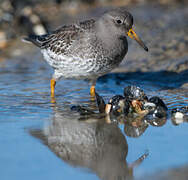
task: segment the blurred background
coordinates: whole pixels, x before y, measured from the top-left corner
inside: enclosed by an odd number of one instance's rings
[[[64,24],[70,24],[70,23],[98,16],[105,11],[118,6],[125,6],[133,14],[135,27],[136,31],[148,45],[151,51],[149,58],[132,41],[129,42],[130,46],[130,50],[126,62],[129,63],[129,71],[134,71],[139,70],[144,71],[151,70],[167,70],[179,72],[187,68],[187,64],[184,56],[187,55],[188,33],[187,21],[188,17],[188,0],[105,0],[44,0],[46,1],[38,0],[0,0],[0,55],[1,59],[5,56],[19,55],[25,53],[23,49],[27,51],[28,46],[30,52],[32,47],[21,42],[22,37],[32,34],[40,35],[56,29]],[[138,54],[132,54],[135,47]],[[123,66],[123,71],[127,71],[126,70]],[[181,60],[177,62],[177,58]],[[133,43],[134,48],[131,48]],[[167,58],[170,59],[170,64]],[[143,58],[137,58],[141,56]]]

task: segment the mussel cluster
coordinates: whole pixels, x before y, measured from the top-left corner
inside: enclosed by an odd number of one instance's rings
[[[156,96],[149,98],[147,96],[144,91],[140,88],[136,86],[128,86],[124,88],[124,95],[116,95],[111,98],[107,104],[104,104],[104,100],[101,99],[103,98],[96,93],[96,99],[99,110],[99,112],[105,113],[109,117],[111,121],[116,121],[120,119],[124,121],[130,122],[133,126],[137,126],[143,122],[146,122],[154,126],[161,126],[166,122],[167,112],[168,109],[162,99]]]
[[[124,131],[130,136],[140,136],[144,132],[148,125],[157,126],[161,126],[165,124],[167,119],[168,113],[168,109],[166,105],[160,97],[154,96],[149,98],[142,89],[136,86],[128,86],[124,88],[124,95],[116,95],[111,98],[106,105],[102,96],[100,96],[97,92],[95,97],[99,113],[102,115],[104,115],[107,122],[114,123],[122,123],[126,124]],[[170,111],[172,119],[173,124],[177,125],[183,122],[188,121],[188,107],[182,107],[180,108],[175,108]],[[92,111],[88,109],[81,106],[73,106],[71,109],[80,113],[80,115],[88,115],[97,114]],[[132,135],[130,135],[131,131]]]

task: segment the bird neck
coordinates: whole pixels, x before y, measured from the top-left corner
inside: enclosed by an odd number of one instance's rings
[[[127,44],[127,40],[126,37],[121,37],[116,31],[113,27],[114,27],[113,24],[110,26],[110,22],[106,22],[105,20],[103,21],[99,20],[101,21],[96,21],[96,26],[95,26],[97,34],[96,34],[98,38],[102,41],[106,48],[113,49],[116,45],[117,47],[120,46],[125,46],[123,45]]]
[[[106,25],[108,24],[105,23],[105,21],[97,21],[96,23],[97,35],[100,39],[104,39],[107,44],[109,43],[107,42],[112,40],[110,39],[114,39],[115,34],[112,32],[111,31],[110,27]]]

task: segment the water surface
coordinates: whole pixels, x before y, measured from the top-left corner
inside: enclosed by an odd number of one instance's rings
[[[116,179],[127,176],[129,172],[128,165],[137,159],[148,149],[149,155],[140,166],[134,169],[134,176],[138,178],[148,174],[173,167],[177,167],[188,163],[188,144],[187,139],[188,133],[187,129],[188,125],[186,122],[176,126],[172,124],[170,116],[162,127],[155,127],[150,125],[141,136],[136,138],[130,137],[125,133],[124,124],[117,125],[111,124],[106,124],[103,120],[99,121],[92,117],[87,121],[80,121],[77,113],[71,112],[70,107],[73,105],[84,105],[89,108],[98,111],[94,102],[90,100],[89,91],[89,84],[87,81],[63,80],[57,83],[56,90],[56,104],[50,103],[50,79],[52,71],[44,61],[33,58],[26,58],[11,59],[0,62],[1,71],[0,72],[1,79],[0,84],[0,141],[1,145],[0,152],[0,178],[4,180],[13,179],[81,179]],[[148,72],[144,73],[138,72],[128,73],[110,74],[103,77],[98,80],[96,88],[98,93],[107,101],[115,94],[122,94],[125,86],[133,84],[141,87],[149,97],[157,95],[163,99],[170,109],[176,107],[180,107],[188,104],[188,97],[187,90],[181,88],[181,85],[185,83],[186,79],[180,77],[188,73],[185,71],[183,75],[169,72]]]

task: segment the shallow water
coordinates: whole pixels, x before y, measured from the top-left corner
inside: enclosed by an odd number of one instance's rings
[[[134,176],[138,178],[151,173],[186,164],[188,163],[188,144],[187,140],[188,132],[188,123],[183,123],[178,126],[174,126],[169,116],[165,125],[159,127],[149,126],[141,136],[136,138],[130,137],[125,134],[123,123],[118,126],[111,124],[107,124],[93,117],[87,117],[90,119],[86,121],[79,121],[79,115],[70,111],[71,105],[83,105],[96,111],[95,102],[90,100],[89,91],[89,85],[87,81],[63,80],[57,83],[56,90],[56,104],[51,104],[49,94],[50,90],[49,83],[52,71],[44,61],[27,58],[18,58],[0,62],[1,71],[0,72],[1,79],[0,84],[0,142],[1,146],[0,151],[0,179],[6,180],[11,179],[93,179],[115,179],[126,177],[129,171],[127,165],[139,158],[147,149],[150,155],[145,159],[143,163],[134,169]],[[124,87],[131,84],[137,85],[144,89],[148,96],[160,96],[166,103],[170,109],[179,106],[188,105],[188,97],[187,90],[181,89],[181,85],[186,83],[186,79],[180,77],[186,74],[179,74],[168,72],[148,72],[144,73],[136,72],[134,73],[128,73],[110,74],[103,77],[98,80],[96,88],[98,93],[104,97],[106,101],[115,94],[122,94]]]

